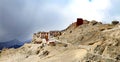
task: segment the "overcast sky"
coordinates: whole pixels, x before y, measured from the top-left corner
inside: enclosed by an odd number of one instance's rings
[[[106,23],[110,22],[109,23],[113,20],[120,20],[120,0],[0,0],[0,42],[2,42],[14,39],[18,39],[22,41],[31,38],[33,33],[36,32],[41,31],[58,30],[64,29],[70,24],[75,21],[77,20],[75,19],[79,17],[81,18],[89,20],[94,20],[101,21]]]

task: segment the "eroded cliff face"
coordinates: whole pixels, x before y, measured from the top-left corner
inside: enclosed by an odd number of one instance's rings
[[[51,38],[51,39],[55,41],[54,44],[48,44],[46,43],[41,39],[39,34],[34,35],[33,38],[32,42],[21,47],[17,49],[3,49],[0,53],[0,62],[120,62],[120,28],[120,24],[117,22],[113,22],[113,24],[102,24],[101,22],[97,22],[93,20],[93,21],[82,20],[82,24],[81,25],[81,21],[79,25],[76,25],[76,23],[80,21],[78,21],[74,23],[72,23],[69,27],[62,31],[62,34],[59,36]]]

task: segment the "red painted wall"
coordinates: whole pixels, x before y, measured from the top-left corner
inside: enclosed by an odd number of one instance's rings
[[[76,26],[82,25],[83,23],[83,19],[81,18],[77,18]]]

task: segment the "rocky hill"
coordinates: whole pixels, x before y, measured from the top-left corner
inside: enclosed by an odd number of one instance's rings
[[[79,26],[75,28],[73,27],[74,25],[65,31],[64,31],[63,35],[60,36],[59,39],[60,40],[64,42],[69,43],[73,45],[78,46],[81,48],[83,48],[87,50],[88,51],[87,55],[84,60],[90,62],[95,62],[93,61],[98,62],[120,62],[119,59],[120,61],[120,52],[119,54],[120,50],[119,48],[120,46],[120,24],[115,25],[114,23],[112,24],[103,24],[99,22],[94,21],[90,21],[92,22],[89,22],[89,24],[84,24]],[[84,62],[83,60],[82,62]]]
[[[94,21],[89,21],[80,19],[78,19],[79,21],[76,22],[71,24],[69,27],[64,30],[60,31],[63,33],[61,35],[56,37],[50,38],[55,40],[55,42],[51,44],[47,44],[43,42],[40,37],[36,37],[40,34],[37,34],[37,36],[33,36],[33,39],[31,43],[24,44],[23,46],[17,49],[3,49],[0,53],[0,62],[120,62],[120,29],[120,25],[118,21],[114,21],[110,24],[102,24],[101,22],[97,22],[93,20]],[[36,40],[42,42],[37,44],[35,38]],[[82,22],[80,21],[81,20],[82,20]]]

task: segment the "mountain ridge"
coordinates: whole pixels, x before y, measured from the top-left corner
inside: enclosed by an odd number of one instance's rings
[[[15,47],[16,48],[20,47],[20,45],[21,47],[24,43],[16,39],[15,39],[8,41],[4,42],[0,42],[0,50],[4,48],[15,48],[13,47],[16,45],[19,47]]]

